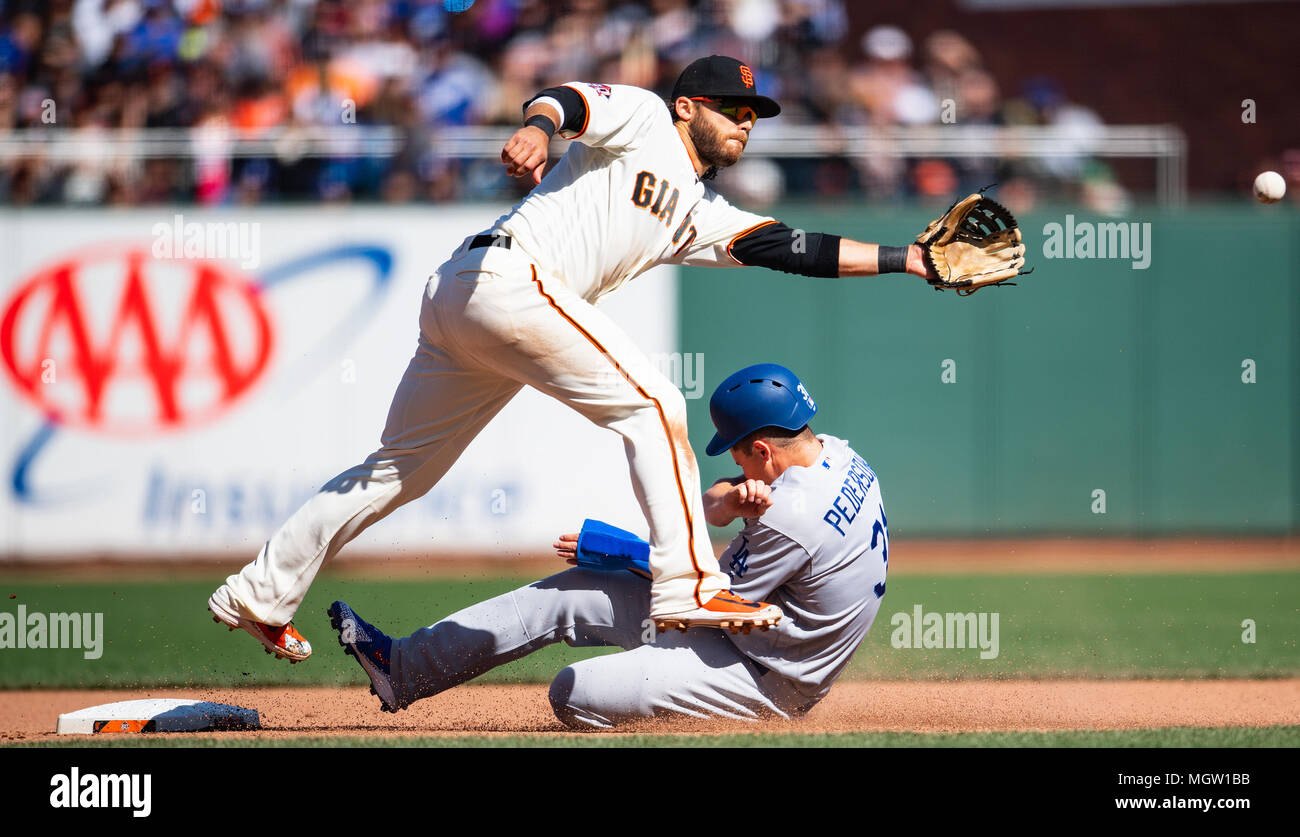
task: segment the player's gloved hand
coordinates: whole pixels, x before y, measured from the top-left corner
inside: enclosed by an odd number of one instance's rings
[[[771,487],[761,480],[747,479],[736,483],[724,496],[724,509],[733,516],[750,519],[760,517],[771,505]]]
[[[983,189],[955,202],[941,217],[932,221],[916,240],[933,277],[927,275],[927,281],[937,290],[955,289],[959,295],[966,296],[991,285],[1012,284],[1008,280],[1031,273],[1033,268],[1026,269],[1026,249],[1018,222],[1012,213],[996,201],[984,196]]]
[[[572,565],[603,571],[616,571],[627,570],[647,578],[652,578],[648,562],[650,549],[648,542],[632,533],[600,521],[586,519],[580,533],[560,535],[553,545],[558,555]]]
[[[503,147],[501,158],[507,169],[507,174],[513,177],[520,177],[531,173],[535,184],[540,184],[546,167],[550,139],[542,129],[534,126],[524,126],[515,132]]]

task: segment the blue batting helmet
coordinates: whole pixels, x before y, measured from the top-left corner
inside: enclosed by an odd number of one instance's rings
[[[794,373],[779,364],[763,363],[747,367],[732,374],[717,387],[710,400],[710,413],[717,432],[706,448],[706,454],[713,456],[728,450],[755,430],[771,426],[797,431],[805,426],[816,412],[815,402]]]

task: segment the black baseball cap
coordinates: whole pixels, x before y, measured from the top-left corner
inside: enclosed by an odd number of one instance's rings
[[[742,101],[750,104],[761,118],[776,117],[781,111],[779,104],[771,98],[757,94],[755,76],[751,68],[736,59],[717,54],[691,62],[678,78],[671,93],[672,102],[681,97],[693,98],[705,97],[729,101]]]

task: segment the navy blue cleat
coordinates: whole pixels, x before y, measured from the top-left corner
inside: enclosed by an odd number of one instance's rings
[[[395,693],[391,676],[391,661],[392,639],[359,617],[345,602],[335,601],[327,611],[333,628],[339,632],[339,645],[358,661],[370,679],[371,685],[370,691],[380,699],[382,711],[395,713],[397,709]]]

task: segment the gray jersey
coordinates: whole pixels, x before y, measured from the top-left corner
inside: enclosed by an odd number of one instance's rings
[[[772,505],[761,518],[749,520],[720,561],[738,595],[779,605],[785,613],[778,626],[767,632],[730,635],[711,630],[669,631],[648,638],[645,632],[651,585],[642,576],[574,568],[465,609],[403,639],[393,639],[392,677],[397,706],[409,705],[560,640],[576,647],[617,645],[626,651],[578,661],[561,672],[551,685],[550,698],[558,717],[570,726],[608,728],[628,720],[673,716],[747,719],[800,716],[826,695],[872,624],[885,591],[887,532],[879,484],[867,463],[841,439],[819,435],[824,450],[813,466],[788,468],[772,485]]]
[[[869,630],[884,595],[888,553],[886,519],[878,480],[868,464],[841,439],[819,434],[824,452],[812,466],[787,468],[771,486],[772,505],[760,518],[748,519],[720,560],[721,568],[732,576],[732,591],[745,598],[779,605],[786,615],[773,630],[729,637],[747,657],[792,681],[797,691],[817,701],[825,696]]]
[[[825,696],[870,628],[885,590],[887,530],[878,481],[869,466],[841,439],[822,435],[822,455],[812,466],[788,468],[772,485],[772,506],[758,519],[748,520],[720,561],[738,595],[779,605],[785,615],[771,631],[730,635],[707,629],[645,635],[651,585],[639,575],[574,568],[464,609],[393,643],[391,671],[396,703],[400,707],[449,689],[493,668],[560,641],[576,647],[616,645],[626,652],[583,659],[560,672],[551,685],[550,698],[558,717],[569,726],[607,728],[627,721],[654,717],[731,718],[796,717]]]

